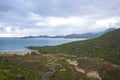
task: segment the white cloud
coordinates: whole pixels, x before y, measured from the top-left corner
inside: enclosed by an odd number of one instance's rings
[[[6,0],[8,1],[2,0],[0,3],[0,36],[16,36],[35,35],[40,35],[44,34],[51,35],[59,35],[63,34],[80,33],[90,32],[104,30],[111,27],[120,27],[120,7],[120,0],[115,0],[117,1],[111,0],[73,0],[75,1],[71,0]]]
[[[45,17],[38,15],[40,14],[33,13],[29,13],[31,14],[26,17],[26,21],[24,22],[20,21],[16,21],[15,24],[7,23],[7,22],[2,23],[1,21],[0,26],[0,37],[4,36],[9,37],[14,37],[18,36],[19,37],[23,36],[40,35],[65,35],[73,33],[78,33],[78,34],[82,33],[91,32],[95,31],[93,32],[104,30],[111,27],[119,27],[120,21],[120,17],[104,18],[99,19],[94,17],[95,16],[90,17],[92,16],[83,17],[79,16],[61,17],[54,17],[56,16],[49,17]],[[21,23],[19,24],[16,23]]]
[[[33,36],[40,34],[40,33],[42,30],[38,28],[34,29],[36,28],[21,28],[8,26],[6,27],[3,26],[3,30],[1,31],[0,32],[0,37],[21,37],[26,36],[35,35]]]
[[[20,37],[24,36],[28,36],[35,35],[33,36],[40,34],[40,29],[38,28],[34,29],[36,28],[21,28],[23,29],[19,28],[15,28],[14,31],[11,32],[11,34],[12,34],[15,36],[19,36]],[[14,35],[15,33],[16,35]]]
[[[24,28],[22,27],[15,26],[17,27],[10,26],[7,24],[2,24],[3,31],[0,33],[0,37],[4,36],[9,37],[14,37],[18,36],[19,37],[26,36],[45,35],[65,35],[73,33],[80,33],[91,32],[95,31],[93,32],[104,30],[111,27],[119,27],[118,22],[119,24],[120,19],[119,17],[117,18],[109,18],[97,20],[93,20],[92,18],[92,24],[91,21],[91,17],[90,19],[88,18],[84,18],[78,17],[72,16],[74,17],[63,18],[65,17],[50,17],[42,18],[42,20],[38,21],[40,20],[35,21],[35,25],[36,25],[38,26],[31,25],[34,27],[29,27],[29,28],[24,26]]]
[[[3,25],[3,23],[0,23],[0,27],[4,26]]]
[[[49,17],[45,19],[46,26],[47,25],[51,27],[54,27],[62,25],[65,25],[67,22],[65,18],[57,17]]]
[[[12,32],[12,28],[9,26],[8,26],[4,28],[5,32],[7,33]]]
[[[75,16],[76,17],[71,17],[67,19],[69,25],[76,26],[82,26],[86,25],[87,21],[87,19]]]
[[[36,21],[35,25],[40,26],[45,26],[46,24],[47,23],[37,22]]]
[[[32,20],[37,20],[35,21],[40,20],[42,20],[44,18],[39,15],[35,13],[31,12],[29,14],[29,19]]]
[[[97,30],[104,30],[108,28],[109,28],[113,27],[111,28],[115,27],[118,28],[120,26],[116,24],[120,22],[120,18],[119,17],[117,18],[109,18],[98,20],[96,20],[93,24],[93,26],[92,24],[90,29]]]
[[[53,27],[64,26],[68,27],[66,26],[72,26],[77,27],[84,26],[86,24],[87,20],[84,18],[82,18],[77,16],[74,16],[66,18],[62,17],[47,17],[42,20],[38,22],[36,22],[36,25],[39,26],[44,26]]]

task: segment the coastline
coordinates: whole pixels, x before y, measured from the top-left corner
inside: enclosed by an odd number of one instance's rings
[[[38,54],[40,53],[36,50],[32,50],[28,49],[29,50],[25,50],[15,51],[0,51],[0,55],[10,55],[8,56],[17,55],[21,55],[22,56],[32,54]]]

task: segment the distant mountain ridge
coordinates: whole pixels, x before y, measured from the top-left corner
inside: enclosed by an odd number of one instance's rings
[[[67,35],[63,36],[65,35],[61,35],[51,36],[47,35],[33,36],[27,36],[22,38],[95,38],[100,36],[107,32],[117,29],[115,28],[110,28],[104,31],[97,32],[93,33],[89,33],[77,34],[71,34]]]

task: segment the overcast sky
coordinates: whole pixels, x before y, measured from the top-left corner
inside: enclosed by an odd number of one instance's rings
[[[0,0],[0,37],[10,37],[21,36],[40,35],[64,35],[74,33],[78,33],[95,32],[105,30],[105,29],[113,27],[118,28],[120,27],[120,0]]]

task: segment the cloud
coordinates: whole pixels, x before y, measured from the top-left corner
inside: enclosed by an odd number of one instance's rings
[[[34,5],[32,6],[33,8],[31,10],[36,13],[46,16],[76,16],[91,15],[96,15],[96,14],[101,15],[108,16],[106,15],[110,16],[109,15],[119,14],[119,10],[120,12],[119,8],[120,2],[119,0],[113,1],[115,0],[88,0],[90,1],[82,0],[73,0],[75,1],[71,0],[43,0],[37,1],[39,0],[35,0],[30,2]]]
[[[71,26],[75,27],[84,26],[85,25],[87,20],[84,19],[86,18],[76,17],[78,16],[74,16],[66,18],[62,17],[48,17],[44,18],[39,22],[36,23],[37,26],[45,26],[54,27],[65,26],[68,27],[66,26]]]
[[[118,28],[120,27],[120,25],[117,24],[120,23],[120,17],[116,17],[118,18],[109,18],[95,21],[93,25],[91,25],[91,29],[98,30],[105,30],[105,29],[113,27]]]
[[[34,35],[32,36],[39,35],[65,35],[73,33],[80,33],[91,32],[102,31],[108,28],[112,27],[116,27],[116,28],[120,27],[119,25],[120,23],[119,23],[120,21],[120,17],[115,18],[114,16],[114,18],[110,18],[100,19],[99,20],[93,19],[91,21],[91,18],[87,17],[71,16],[73,17],[44,17],[38,16],[39,15],[35,14],[31,16],[34,18],[30,18],[32,19],[25,22],[29,22],[29,25],[28,23],[23,25],[22,27],[20,26],[16,26],[14,27],[13,25],[9,26],[6,22],[6,24],[1,23],[1,30],[0,35],[1,37],[6,35],[6,37],[8,37],[13,36],[11,37],[20,36],[18,37],[25,36],[29,36]],[[35,18],[33,17],[36,16],[37,15],[37,16],[37,18]],[[32,25],[34,26],[30,27],[32,23]]]
[[[0,22],[0,29],[4,24],[5,23]]]
[[[33,21],[37,21],[43,19],[43,17],[37,14],[31,12],[30,14],[29,12],[29,16],[30,18],[29,19]]]
[[[5,32],[9,33],[10,32],[12,31],[11,27],[8,26],[4,28]]]
[[[4,28],[2,32],[0,30],[0,37],[17,37],[30,36],[32,34],[34,36],[40,34],[40,33],[42,30],[38,28],[34,29],[36,28],[12,28],[9,26],[8,26]],[[3,34],[3,32],[4,32],[4,33]]]
[[[108,28],[113,27],[119,28],[120,26],[120,1],[118,0],[115,1],[113,0],[73,0],[75,1],[71,0],[10,0],[4,1],[6,0],[1,0],[0,3],[0,37],[3,36],[19,36],[36,35],[40,35],[44,34],[49,35],[62,35],[74,33],[79,33],[92,32],[104,30]]]

